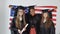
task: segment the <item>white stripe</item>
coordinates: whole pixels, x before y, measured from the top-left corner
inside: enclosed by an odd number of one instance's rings
[[[10,16],[10,18],[15,18],[12,16]]]
[[[56,23],[56,21],[53,21],[53,23]]]
[[[44,9],[42,10],[47,9],[54,9],[52,8],[34,8],[37,9]]]
[[[56,17],[54,16],[51,17],[54,19],[56,19]]]
[[[10,23],[9,26],[10,27],[11,27]]]
[[[55,21],[56,18],[53,18],[51,19]]]
[[[10,24],[12,21],[9,21]]]
[[[55,9],[53,8],[49,8],[39,7],[35,7],[35,9]]]
[[[42,14],[42,12],[40,11],[35,11],[36,14]]]
[[[56,24],[54,27],[56,28]]]
[[[58,14],[56,12],[52,12],[52,14]]]

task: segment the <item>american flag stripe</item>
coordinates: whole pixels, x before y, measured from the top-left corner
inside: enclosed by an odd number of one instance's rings
[[[56,17],[54,16],[51,18],[56,19]]]
[[[10,16],[10,17],[9,21],[10,19],[9,23],[11,23],[13,19],[13,16]]]
[[[51,15],[56,17],[56,14],[53,14]]]
[[[36,8],[40,8],[43,9],[41,8],[45,9],[43,8],[47,9],[45,8],[50,9],[48,8],[52,9],[51,8],[57,9],[57,6],[37,6],[34,8],[38,9]]]
[[[10,17],[9,21],[10,19],[9,24],[9,28],[10,30],[10,26],[12,25],[13,16],[10,16]]]
[[[42,12],[40,11],[35,11],[36,14],[42,14]]]

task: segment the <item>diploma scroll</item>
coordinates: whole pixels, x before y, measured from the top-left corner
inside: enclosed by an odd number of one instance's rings
[[[20,29],[20,34],[22,34],[25,30],[28,25],[27,23],[24,28],[21,30]]]

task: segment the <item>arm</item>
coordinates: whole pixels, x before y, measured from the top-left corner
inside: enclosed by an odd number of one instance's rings
[[[15,18],[13,18],[11,26],[11,30],[16,31],[17,31],[17,29],[15,23]]]

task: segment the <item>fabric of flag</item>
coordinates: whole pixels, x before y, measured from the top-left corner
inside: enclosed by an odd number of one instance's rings
[[[51,10],[54,9],[51,13],[52,13],[52,20],[55,25],[56,25],[56,13],[57,9],[56,8],[58,7],[54,6],[36,6],[34,7],[35,9],[35,13],[38,14],[42,14],[42,10],[47,9]],[[14,9],[11,9],[14,8],[17,8],[17,6],[13,5],[13,7],[11,8],[10,19],[11,20],[9,21],[11,25],[12,20],[14,17],[14,13],[15,13]],[[27,9],[25,9],[25,13],[28,13],[29,8],[28,7],[24,7]]]

